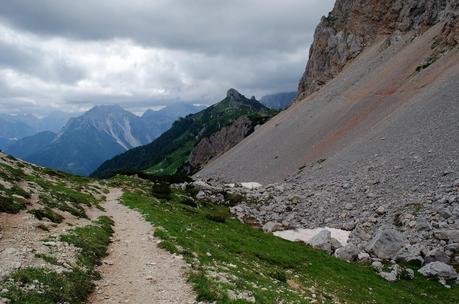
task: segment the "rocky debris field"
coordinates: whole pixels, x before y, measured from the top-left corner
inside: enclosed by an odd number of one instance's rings
[[[414,269],[418,269],[421,274],[430,277],[436,277],[446,286],[456,279],[459,262],[459,179],[457,173],[449,170],[433,173],[429,181],[421,182],[407,189],[391,184],[391,178],[373,176],[374,165],[365,167],[366,178],[337,178],[322,182],[292,178],[284,183],[273,184],[250,189],[239,184],[223,184],[212,181],[199,181],[193,182],[200,190],[197,196],[217,202],[228,203],[222,194],[228,192],[238,197],[230,211],[242,221],[260,228],[267,232],[277,232],[282,237],[282,231],[299,231],[327,227],[349,232],[349,240],[344,244],[331,237],[330,231],[319,230],[318,234],[311,238],[307,243],[349,261],[373,263],[375,269],[387,280],[393,281],[403,276],[411,277]],[[404,191],[406,199],[400,201],[400,191]],[[394,175],[403,168],[394,168]],[[395,263],[411,266],[407,268],[399,266]]]

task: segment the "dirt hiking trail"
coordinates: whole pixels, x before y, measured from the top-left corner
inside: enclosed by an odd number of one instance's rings
[[[153,237],[153,228],[139,213],[126,207],[118,202],[123,192],[119,189],[112,189],[107,196],[107,201],[104,205],[108,214],[115,221],[113,240],[108,251],[108,255],[98,269],[102,275],[102,279],[96,282],[96,290],[89,299],[87,303],[133,303],[137,304],[164,303],[178,303],[182,304],[195,303],[195,297],[191,288],[184,279],[185,264],[183,260],[157,247],[158,239]]]

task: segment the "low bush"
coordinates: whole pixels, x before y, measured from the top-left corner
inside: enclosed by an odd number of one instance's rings
[[[210,209],[209,209],[206,215],[206,218],[212,221],[220,223],[224,223],[229,217],[229,213],[228,209],[222,206],[216,206]]]
[[[13,199],[11,197],[1,196],[0,194],[0,212],[11,213],[17,213],[21,211],[21,210],[26,208],[25,207],[22,203],[17,202]]]
[[[38,219],[41,220],[44,218],[46,218],[53,222],[54,223],[60,223],[63,221],[64,217],[61,215],[55,212],[55,211],[48,207],[46,207],[42,209],[35,209],[28,211],[32,214]]]
[[[152,195],[159,199],[164,199],[168,200],[171,199],[171,189],[169,184],[165,183],[154,183],[152,187]]]

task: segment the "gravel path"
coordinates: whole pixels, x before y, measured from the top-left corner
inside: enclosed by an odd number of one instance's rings
[[[137,304],[148,303],[195,303],[195,297],[190,286],[186,284],[184,277],[185,262],[157,247],[158,240],[152,236],[152,226],[144,220],[140,214],[120,204],[119,199],[122,193],[121,189],[114,189],[107,195],[107,201],[104,206],[115,222],[113,242],[109,248],[109,254],[104,260],[103,264],[98,269],[102,275],[102,279],[96,283],[96,290],[87,303],[133,303]]]

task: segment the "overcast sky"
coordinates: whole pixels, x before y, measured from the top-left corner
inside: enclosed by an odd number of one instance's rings
[[[119,104],[133,111],[139,112],[146,108],[178,101],[209,104],[223,98],[227,89],[233,86],[247,96],[295,90],[305,65],[314,30],[321,17],[331,10],[334,0],[100,0],[2,0],[0,8],[0,112],[13,112],[22,111],[42,114],[51,110],[80,111],[98,104]]]

